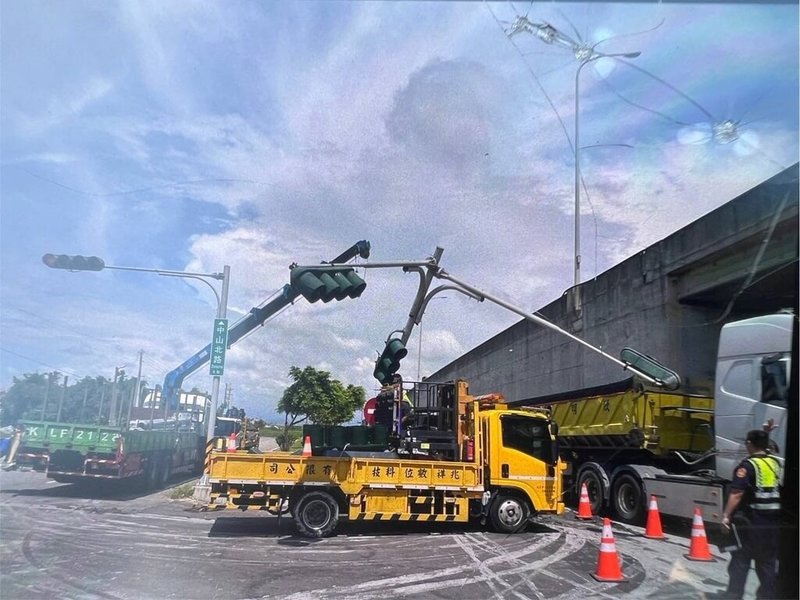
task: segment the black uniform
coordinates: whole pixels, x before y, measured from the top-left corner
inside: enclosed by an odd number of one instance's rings
[[[760,584],[757,593],[757,598],[774,598],[780,521],[780,506],[779,487],[781,475],[781,462],[774,457],[759,453],[742,461],[734,471],[731,489],[744,491],[744,496],[736,511],[735,523],[741,539],[742,547],[732,553],[731,561],[728,567],[729,581],[726,597],[742,598],[751,561],[755,560],[756,571]]]

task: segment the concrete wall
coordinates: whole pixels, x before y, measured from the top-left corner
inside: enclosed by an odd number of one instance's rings
[[[583,283],[537,312],[571,333],[616,356],[623,347],[632,346],[678,371],[689,391],[708,393],[712,391],[718,331],[725,322],[797,305],[798,215],[798,168],[797,164],[668,237],[633,256],[590,281]],[[502,392],[511,401],[614,382],[627,376],[619,366],[563,336],[524,319],[431,375],[428,380],[468,379],[472,394]]]

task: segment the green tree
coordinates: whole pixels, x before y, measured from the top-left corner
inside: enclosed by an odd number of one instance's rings
[[[35,411],[41,411],[45,395],[47,394],[48,380],[50,376],[56,374],[44,374],[35,373],[31,374],[24,374],[22,378],[14,377],[11,386],[3,397],[3,401],[0,407],[0,425],[4,426],[14,424],[20,419],[27,417],[32,419]]]
[[[93,378],[88,376],[76,381],[66,378],[57,372],[43,374],[37,373],[26,374],[21,378],[15,377],[11,386],[3,396],[0,405],[0,425],[4,426],[16,423],[19,419],[36,420],[58,420],[68,423],[95,423],[104,422],[108,419],[111,401],[113,382],[101,376]],[[136,378],[128,379],[121,376],[117,383],[120,422],[124,424],[127,417],[128,407],[134,395]]]
[[[330,372],[317,370],[310,366],[301,369],[292,365],[288,374],[294,381],[285,391],[276,409],[285,414],[284,433],[277,438],[282,450],[288,450],[292,441],[289,431],[291,427],[307,421],[324,425],[335,425],[350,421],[356,410],[362,407],[365,400],[365,391],[361,386],[345,385],[340,381],[332,378]]]

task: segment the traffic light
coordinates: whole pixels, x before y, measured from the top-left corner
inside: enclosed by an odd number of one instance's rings
[[[393,375],[400,369],[400,360],[407,355],[408,351],[402,341],[398,338],[390,338],[387,342],[384,350],[376,362],[376,366],[373,375],[381,384],[386,385],[391,381]]]
[[[293,268],[290,277],[291,285],[311,303],[321,300],[326,303],[334,299],[341,300],[346,297],[353,298],[359,297],[366,287],[366,283],[355,272],[353,268],[320,269],[306,268]]]
[[[105,269],[105,263],[101,258],[94,256],[89,257],[78,255],[73,256],[67,255],[56,255],[47,253],[41,258],[45,265],[51,268],[62,269],[74,271],[99,271]]]

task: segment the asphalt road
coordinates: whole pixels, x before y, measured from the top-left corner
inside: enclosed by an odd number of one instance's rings
[[[572,514],[544,520],[520,535],[500,535],[474,527],[437,524],[343,524],[335,537],[314,541],[296,536],[290,517],[279,519],[262,512],[204,512],[191,500],[171,500],[165,490],[145,495],[53,483],[32,472],[0,472],[0,595],[4,600],[41,599],[259,599],[263,598],[308,599],[437,598],[459,600],[498,598],[545,598],[552,599],[607,598],[692,599],[725,587],[727,557],[712,549],[718,560],[708,563],[688,561],[690,523],[666,524],[667,541],[644,539],[642,529],[614,523],[613,531],[626,582],[602,584],[591,577],[597,568],[602,523],[577,521]],[[751,572],[748,589],[756,587],[755,574]]]

